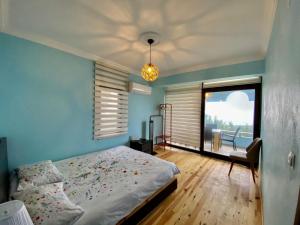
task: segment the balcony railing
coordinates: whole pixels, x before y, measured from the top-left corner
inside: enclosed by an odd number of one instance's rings
[[[253,136],[253,132],[248,132],[240,131],[237,136],[237,137],[246,138],[252,138]],[[235,131],[236,130],[222,130],[221,128],[221,132],[228,133],[226,134],[234,135]]]
[[[249,132],[240,131],[237,136],[236,139],[236,144],[238,148],[245,148],[249,146],[252,141],[253,137],[253,133]],[[199,147],[192,146],[182,143],[178,143],[173,141],[171,142],[168,141],[169,144],[171,144],[188,148],[195,150],[199,150]],[[234,135],[234,133],[237,131],[233,130],[222,130],[221,128],[221,132],[223,132],[227,134]],[[221,144],[225,145],[232,146],[232,143],[226,143],[225,141]]]

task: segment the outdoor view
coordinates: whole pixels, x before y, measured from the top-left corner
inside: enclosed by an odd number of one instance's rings
[[[255,92],[252,88],[248,90],[231,91],[213,92],[207,92],[205,98],[205,116],[204,139],[204,151],[211,151],[220,154],[228,155],[232,151],[245,151],[245,148],[252,142],[253,134],[254,103]]]

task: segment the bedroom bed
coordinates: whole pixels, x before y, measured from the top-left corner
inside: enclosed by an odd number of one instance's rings
[[[84,214],[74,224],[79,225],[87,224],[91,225],[130,224],[136,224],[166,197],[177,188],[177,180],[175,176],[179,171],[175,164],[141,152],[137,151],[125,146],[120,146],[106,150],[92,153],[54,162],[54,164],[64,177],[63,182],[64,192],[73,203],[80,206],[84,210]]]

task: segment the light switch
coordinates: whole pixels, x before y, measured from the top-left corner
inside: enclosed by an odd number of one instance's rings
[[[295,166],[295,157],[296,157],[294,153],[292,152],[291,151],[288,155],[288,164],[293,170]]]

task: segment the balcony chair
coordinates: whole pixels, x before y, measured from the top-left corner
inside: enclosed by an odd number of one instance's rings
[[[254,164],[258,163],[259,159],[259,154],[261,146],[262,140],[261,138],[255,138],[251,144],[246,148],[246,152],[236,151],[231,152],[229,156],[230,159],[232,160],[230,168],[228,175],[229,177],[232,170],[233,166],[236,161],[240,161],[245,162],[250,164],[250,168],[251,170],[254,183],[255,183],[255,177]]]
[[[227,134],[222,132],[221,137],[221,147],[223,143],[223,141],[230,142],[232,143],[233,149],[234,150],[236,151],[237,150],[236,143],[236,138],[240,130],[240,127],[238,127],[233,135]]]

